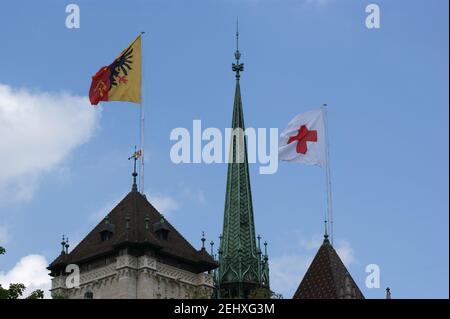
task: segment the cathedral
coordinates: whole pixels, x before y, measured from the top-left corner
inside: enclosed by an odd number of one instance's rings
[[[56,298],[81,299],[137,299],[238,298],[243,299],[251,297],[255,291],[262,290],[271,294],[269,276],[269,261],[266,241],[261,248],[261,236],[256,236],[247,152],[247,142],[243,131],[245,127],[240,85],[240,77],[245,65],[240,62],[241,54],[237,46],[232,70],[235,74],[235,92],[232,116],[232,135],[230,147],[222,231],[217,260],[213,251],[207,252],[202,238],[202,246],[198,251],[166,220],[138,189],[136,182],[137,173],[134,169],[132,189],[70,253],[67,242],[63,238],[61,254],[48,266],[52,280],[51,294]],[[363,299],[363,295],[350,275],[325,234],[323,243],[295,293],[293,299]],[[79,274],[77,284],[69,287],[68,283],[72,282],[74,274]],[[77,265],[78,272],[72,272],[68,266]]]

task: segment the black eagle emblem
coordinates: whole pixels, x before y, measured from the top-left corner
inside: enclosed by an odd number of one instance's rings
[[[124,53],[113,62],[110,66],[110,87],[119,85],[118,84],[116,80],[122,70],[124,76],[127,76],[129,70],[132,70],[132,66],[133,60],[132,62],[133,54],[133,50],[130,46]]]

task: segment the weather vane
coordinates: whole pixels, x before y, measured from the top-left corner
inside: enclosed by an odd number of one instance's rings
[[[134,159],[134,169],[132,174],[133,178],[132,192],[133,191],[137,191],[137,187],[136,178],[138,174],[137,175],[136,168],[136,163],[138,159],[139,158],[140,158],[142,154],[141,150],[137,150],[135,145],[135,150],[133,154],[127,159],[129,160]]]

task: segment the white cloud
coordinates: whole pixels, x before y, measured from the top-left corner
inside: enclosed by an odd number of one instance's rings
[[[15,200],[30,199],[37,187],[39,178],[43,173],[60,166],[70,153],[78,146],[88,141],[93,133],[99,118],[99,110],[90,106],[86,97],[75,96],[64,92],[56,93],[43,92],[24,89],[14,89],[9,86],[0,83],[0,188],[1,200],[11,199]]]
[[[0,284],[5,288],[9,287],[9,283],[22,283],[27,287],[22,297],[27,297],[31,292],[37,289],[43,289],[45,298],[50,298],[50,294],[49,290],[51,286],[51,279],[48,274],[49,272],[46,268],[48,265],[46,258],[40,255],[31,254],[21,258],[19,262],[9,271],[5,273],[0,271]]]
[[[300,243],[301,247],[308,250],[317,249],[321,246],[322,242],[323,241],[316,238],[309,240],[301,240]]]
[[[282,294],[284,299],[290,299],[293,295],[305,273],[313,258],[313,255],[299,255],[291,254],[289,255],[283,255],[280,257],[269,259],[269,264],[271,288],[274,292]]]
[[[355,261],[354,250],[351,246],[350,243],[344,240],[338,240],[336,247],[336,251],[344,264],[347,267]]]
[[[206,202],[206,197],[204,191],[200,189],[194,190],[190,188],[186,187],[183,187],[182,194],[189,199],[192,200],[199,202],[201,204],[205,204]]]
[[[169,196],[160,194],[156,194],[149,196],[149,200],[152,205],[162,214],[166,216],[179,209],[179,205],[177,201],[173,198]]]

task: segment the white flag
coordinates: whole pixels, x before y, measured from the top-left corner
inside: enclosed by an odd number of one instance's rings
[[[297,115],[293,120],[291,120],[286,129],[281,133],[279,141],[279,160],[301,163],[309,165],[317,165],[324,168],[326,164],[326,141],[325,122],[324,106],[311,111]]]

